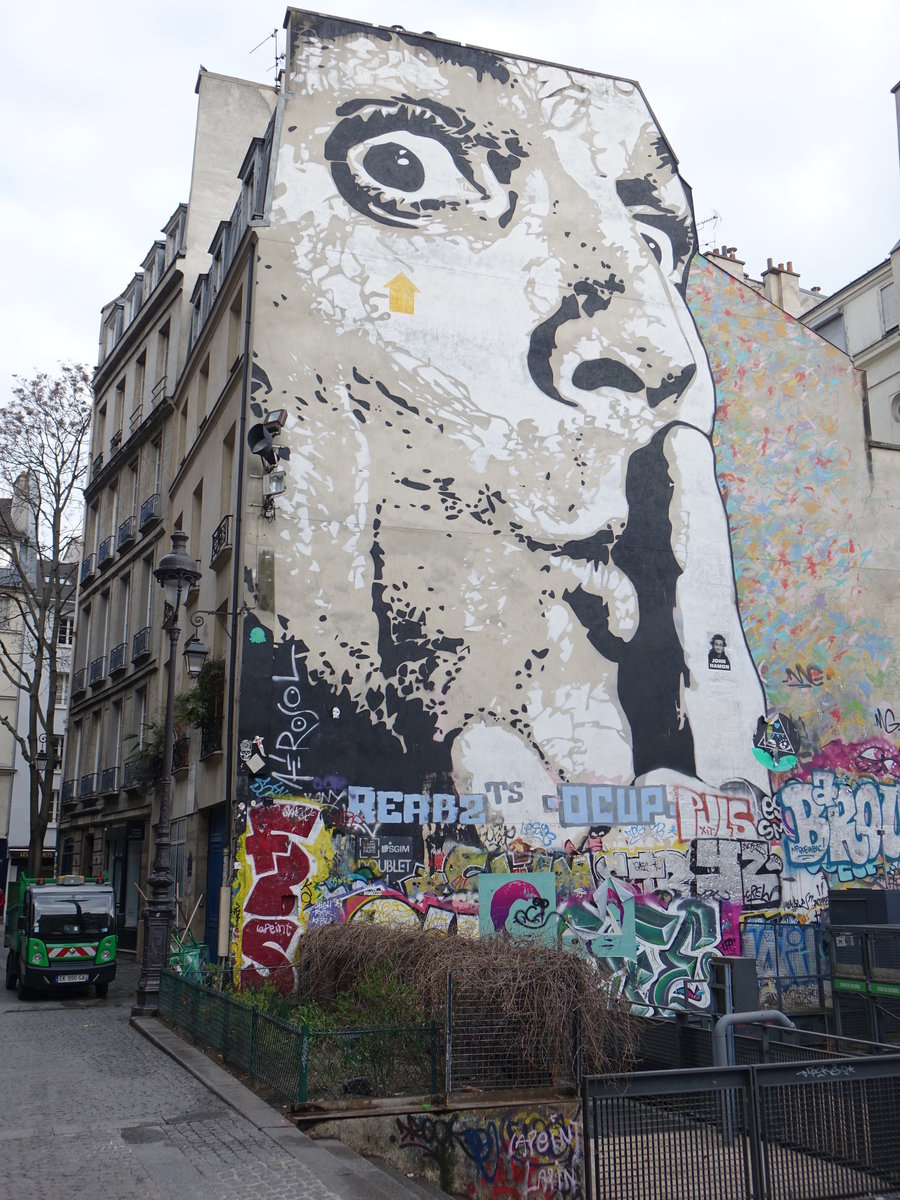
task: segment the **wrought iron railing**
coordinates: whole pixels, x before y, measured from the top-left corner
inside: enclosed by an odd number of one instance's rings
[[[133,760],[129,760],[124,764],[123,779],[124,788],[127,790],[140,790],[144,784],[144,772],[139,762]]]
[[[131,656],[132,662],[150,653],[151,626],[146,626],[136,632],[132,640],[132,649]]]
[[[82,800],[88,799],[92,797],[96,794],[96,773],[89,773],[80,776],[79,795]]]
[[[86,691],[86,671],[84,667],[73,673],[72,680],[71,690],[73,697]]]
[[[214,531],[211,538],[211,545],[210,566],[214,567],[222,556],[232,548],[232,515],[228,514],[222,519]]]
[[[96,457],[92,460],[91,471],[92,476],[96,475],[102,467],[104,459],[102,451],[95,456]]]
[[[104,769],[101,773],[101,778],[100,789],[102,793],[107,794],[117,792],[119,787],[118,778],[119,770],[118,766],[112,766]]]
[[[184,736],[174,740],[172,755],[172,770],[177,771],[188,767],[190,758],[190,736]]]
[[[86,556],[81,565],[80,574],[80,582],[83,584],[90,580],[95,574],[95,559],[93,554]]]
[[[117,546],[120,551],[134,540],[136,536],[137,526],[136,516],[132,514],[119,525],[117,533]]]
[[[76,779],[72,778],[64,781],[61,788],[61,800],[63,804],[67,804],[75,799],[76,783]]]
[[[114,550],[113,543],[113,536],[111,535],[99,543],[97,554],[97,561],[98,569],[102,569],[112,563]]]
[[[123,641],[111,649],[109,656],[109,672],[111,675],[123,670],[127,667],[126,655],[127,651],[127,642]]]
[[[111,454],[121,445],[123,434],[123,430],[120,428],[111,436],[109,445]]]
[[[139,528],[142,532],[160,520],[160,510],[161,506],[159,493],[155,493],[144,500],[140,507],[139,516]]]
[[[217,725],[211,728],[203,728],[201,732],[201,740],[200,757],[202,759],[219,752],[222,750],[222,725],[220,721]]]
[[[106,678],[106,661],[105,656],[100,656],[91,661],[89,668],[89,684],[93,686]]]

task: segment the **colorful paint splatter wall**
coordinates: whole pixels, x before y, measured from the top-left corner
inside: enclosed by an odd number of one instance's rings
[[[287,475],[277,523],[251,531],[241,663],[239,824],[233,917],[236,958],[251,973],[288,972],[305,929],[331,920],[406,923],[468,936],[533,937],[587,955],[641,1011],[709,1006],[710,957],[789,938],[823,915],[829,888],[862,880],[888,884],[900,853],[895,721],[896,658],[885,620],[889,584],[866,558],[870,484],[858,381],[844,356],[698,256],[690,200],[669,146],[634,84],[294,12],[269,226],[258,230],[253,420],[277,402],[290,405],[279,443]]]

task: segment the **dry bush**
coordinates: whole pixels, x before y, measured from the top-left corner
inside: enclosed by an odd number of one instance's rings
[[[424,1016],[443,1021],[448,970],[452,973],[454,993],[464,989],[467,1005],[474,1001],[514,1032],[518,1051],[527,1062],[567,1063],[571,1059],[573,1022],[580,1022],[584,1071],[588,1074],[630,1069],[636,1059],[638,1021],[623,1003],[613,999],[595,961],[527,939],[471,938],[364,923],[318,925],[302,937],[298,958],[301,989],[307,998],[325,1002],[348,990],[375,971],[396,980],[398,988],[411,993]]]

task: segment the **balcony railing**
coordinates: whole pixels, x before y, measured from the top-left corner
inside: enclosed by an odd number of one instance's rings
[[[139,402],[132,410],[129,419],[129,428],[132,433],[141,422],[143,405]]]
[[[84,584],[94,577],[95,571],[95,556],[92,554],[83,560],[80,572],[80,583]]]
[[[124,641],[111,649],[109,656],[109,671],[110,675],[114,674],[127,668],[127,642]]]
[[[222,519],[212,534],[211,543],[210,567],[214,567],[229,554],[232,548],[232,515],[228,514]]]
[[[89,666],[89,684],[92,686],[103,681],[106,677],[106,660],[105,656],[100,656],[92,660]]]
[[[79,797],[83,800],[93,797],[96,793],[96,775],[93,773],[82,775],[80,779],[79,792]]]
[[[150,653],[150,648],[151,626],[146,626],[134,634],[132,641],[132,649],[131,656],[132,662]]]
[[[91,469],[91,475],[94,476],[99,472],[103,465],[104,460],[102,451],[95,456],[96,457],[92,460]]]
[[[113,766],[104,769],[101,773],[100,791],[104,794],[116,793],[119,789],[118,777],[119,775],[119,770],[118,766]]]
[[[221,751],[222,749],[222,725],[221,721],[217,726],[209,729],[204,728],[201,733],[201,740],[200,757],[203,759]]]
[[[151,407],[154,408],[166,399],[167,378],[164,374],[154,385],[151,391]]]
[[[73,697],[85,692],[86,688],[86,671],[84,667],[73,673],[72,680],[71,690]]]
[[[154,493],[141,504],[139,515],[139,529],[142,532],[156,524],[161,518],[160,507],[160,493]]]
[[[63,782],[61,789],[61,801],[64,805],[75,800],[76,779],[72,778]]]
[[[173,745],[172,760],[172,772],[187,768],[189,764],[190,754],[190,736],[185,736],[176,739]]]
[[[97,561],[98,569],[102,570],[113,562],[114,547],[112,534],[99,544],[97,554]]]
[[[137,521],[136,516],[132,514],[119,525],[117,533],[117,547],[120,552],[135,540],[137,529]]]
[[[127,790],[141,790],[144,784],[144,772],[138,763],[134,761],[129,761],[124,764],[124,788]]]

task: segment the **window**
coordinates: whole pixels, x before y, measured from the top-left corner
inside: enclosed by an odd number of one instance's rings
[[[155,456],[154,471],[154,480],[153,493],[158,494],[161,489],[162,467],[162,453],[161,438],[153,442],[153,452]]]
[[[227,346],[227,368],[230,372],[236,363],[241,351],[241,335],[243,300],[243,290],[241,287],[230,306],[228,321]]]
[[[894,281],[880,288],[880,302],[883,332],[888,332],[898,326],[898,309]]]
[[[62,673],[57,676],[57,687],[56,708],[66,708],[69,702],[70,688],[70,675]]]
[[[185,868],[186,858],[185,854],[186,826],[186,817],[171,822],[171,863],[174,885],[174,896],[178,899],[183,901],[185,896]]]
[[[70,615],[64,615],[60,617],[57,636],[57,645],[64,647],[69,647],[73,645],[75,632],[74,617]]]
[[[210,364],[209,356],[207,356],[199,370],[197,413],[197,421],[202,423],[207,411]]]
[[[133,709],[133,730],[137,749],[143,749],[146,742],[147,700],[147,689],[142,687],[135,690]]]
[[[814,331],[837,348],[847,353],[846,333],[842,313],[839,312],[816,327]]]
[[[157,345],[156,379],[157,385],[161,381],[166,379],[168,363],[169,343],[169,324],[168,321],[160,329],[158,334]]]

